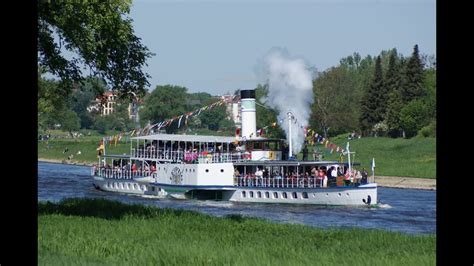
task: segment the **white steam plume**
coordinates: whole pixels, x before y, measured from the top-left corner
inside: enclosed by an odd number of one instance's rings
[[[312,82],[313,76],[316,72],[312,72],[311,69],[302,58],[290,57],[289,53],[285,50],[280,48],[272,48],[264,58],[260,67],[264,68],[258,70],[268,84],[268,94],[266,98],[262,100],[266,105],[278,111],[278,123],[285,131],[288,139],[289,130],[287,113],[291,111],[294,116],[292,127],[292,149],[294,154],[297,154],[302,148],[304,141],[304,129],[302,127],[307,125],[311,114],[310,106],[313,102]]]

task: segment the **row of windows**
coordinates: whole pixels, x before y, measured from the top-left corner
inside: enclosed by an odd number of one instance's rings
[[[280,192],[274,192],[270,194],[271,193],[267,191],[263,195],[261,191],[257,191],[255,194],[253,190],[248,192],[248,197],[251,198],[255,198],[253,197],[260,198],[270,198],[277,199],[279,198],[288,199],[288,195],[289,196],[287,192],[282,192],[280,197]],[[293,191],[290,195],[292,199],[298,199],[298,193]],[[301,198],[306,199],[308,199],[308,193],[306,192],[302,192],[301,194]],[[247,191],[242,191],[241,194],[243,198],[247,198]]]
[[[265,198],[279,199],[278,198],[288,199],[289,196],[287,192],[282,192],[280,197],[280,193],[276,192],[271,193],[267,191],[263,195],[261,191],[257,191],[255,194],[254,191],[248,191],[248,197],[251,198],[262,198],[262,194],[264,199]],[[298,193],[293,191],[290,195],[292,200],[293,199],[298,199]],[[308,193],[306,192],[302,192],[300,197],[303,199],[308,199]],[[247,198],[247,191],[243,191],[241,192],[242,198]],[[338,193],[338,196],[340,197],[343,195],[340,193]],[[349,193],[346,193],[346,197],[349,197]],[[316,193],[313,193],[313,197],[315,197]],[[326,193],[326,196],[329,196],[329,193]],[[269,196],[271,195],[272,197]]]
[[[147,189],[145,185],[140,186],[137,184],[125,183],[121,183],[113,182],[115,183],[108,182],[106,184],[105,182],[105,187],[108,188],[122,189],[135,190],[147,191]]]

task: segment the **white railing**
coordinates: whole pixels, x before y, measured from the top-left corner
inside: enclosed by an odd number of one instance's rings
[[[246,177],[240,176],[234,178],[234,185],[242,187],[261,187],[284,188],[310,188],[323,187],[323,180],[318,178],[310,177],[287,177],[283,178],[279,177],[261,178],[254,176],[248,176]],[[326,187],[354,186],[361,185],[358,183],[354,183],[339,185],[335,183],[328,183]]]
[[[248,155],[244,153],[240,152],[228,153],[219,153],[197,152],[174,151],[163,149],[154,150],[152,149],[138,149],[132,148],[131,158],[136,158],[151,159],[164,160],[168,160],[174,162],[199,163],[215,163],[238,162],[245,161],[249,159]]]

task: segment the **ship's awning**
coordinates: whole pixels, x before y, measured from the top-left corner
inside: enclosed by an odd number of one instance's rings
[[[156,134],[152,135],[142,136],[132,138],[132,139],[145,140],[150,140],[169,141],[192,142],[215,143],[231,143],[236,141],[236,138],[237,137],[223,136],[215,136],[195,135],[191,135],[171,134]]]

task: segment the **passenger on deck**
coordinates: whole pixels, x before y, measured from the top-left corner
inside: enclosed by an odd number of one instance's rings
[[[135,163],[133,163],[131,168],[132,172],[132,173],[136,173],[137,171],[137,167]]]
[[[361,184],[367,184],[368,174],[368,172],[364,169],[366,168],[363,168],[361,174],[362,178],[361,180]]]
[[[279,179],[278,180],[282,179],[282,177],[278,171],[277,170],[274,174],[275,179]]]
[[[263,180],[263,171],[258,168],[257,167],[257,171],[255,173],[256,181],[256,185],[261,184],[262,184]]]
[[[354,180],[356,185],[358,185],[362,182],[361,181],[362,176],[360,171],[356,170],[355,177],[355,179]]]
[[[325,174],[323,170],[321,169],[319,169],[318,174],[318,184],[320,187],[324,187],[323,185],[323,181],[325,178]],[[327,176],[326,178],[326,183],[327,181]]]

